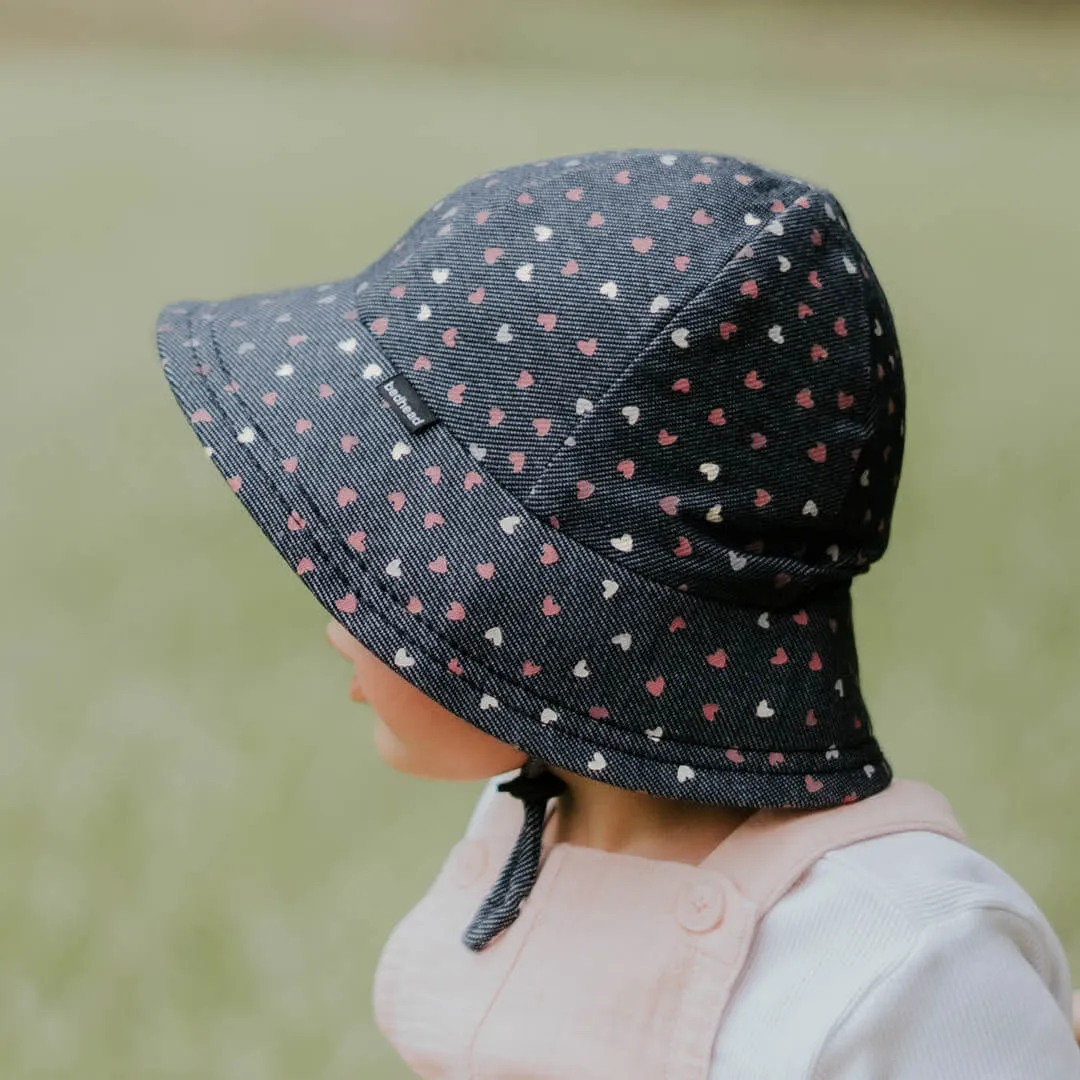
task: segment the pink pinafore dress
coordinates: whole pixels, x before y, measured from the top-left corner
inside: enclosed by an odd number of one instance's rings
[[[907,830],[928,830],[967,842],[945,796],[922,781],[895,779],[887,789],[863,800],[820,811],[762,809],[738,826],[697,866],[549,841],[555,802],[549,811],[537,880],[516,921],[479,953],[467,949],[460,936],[493,883],[520,830],[522,807],[509,793],[497,793],[471,833],[455,845],[427,893],[393,930],[382,951],[375,976],[375,1020],[383,1033],[417,1075],[432,1080],[708,1080],[714,1042],[762,916],[825,852],[861,840]]]

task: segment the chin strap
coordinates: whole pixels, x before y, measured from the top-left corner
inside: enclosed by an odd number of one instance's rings
[[[516,778],[498,785],[498,790],[507,792],[524,803],[524,822],[515,844],[498,878],[463,935],[462,941],[471,950],[479,952],[498,934],[517,919],[521,904],[532,890],[537,874],[548,801],[565,791],[567,786],[562,779],[549,771],[545,763],[530,756]]]

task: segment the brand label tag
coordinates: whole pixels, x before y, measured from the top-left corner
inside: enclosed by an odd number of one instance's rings
[[[405,376],[399,374],[388,380],[378,387],[379,394],[390,406],[392,411],[398,418],[407,431],[414,434],[420,432],[437,422],[438,418],[428,407]]]

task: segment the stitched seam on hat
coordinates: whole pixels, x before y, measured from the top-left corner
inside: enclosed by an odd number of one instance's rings
[[[684,317],[685,313],[698,299],[723,278],[734,264],[738,253],[746,247],[757,243],[765,235],[767,222],[749,238],[739,243],[716,272],[687,298],[662,326],[623,366],[596,403],[600,407],[612,396],[628,374],[657,344],[670,334],[672,327]],[[538,475],[524,501],[532,498],[542,483],[573,447],[565,442],[552,456]],[[802,196],[810,193],[821,194],[825,192],[802,181],[794,181],[798,186],[794,188],[790,182],[770,191],[766,198],[774,199],[797,190]],[[582,416],[569,434],[568,439],[575,439],[589,417],[587,413]],[[786,203],[784,213],[775,216],[778,221],[784,219],[794,205],[794,198],[790,203]]]
[[[706,595],[688,593],[666,582],[648,577],[632,566],[612,560],[600,551],[555,528],[545,525],[540,514],[484,470],[479,460],[468,460],[468,468],[483,475],[485,481],[496,487],[513,506],[514,512],[524,515],[546,530],[550,528],[550,540],[570,547],[585,557],[598,560],[612,577],[625,576],[647,588],[656,589],[666,594],[674,594],[683,603],[707,604],[730,609],[761,611],[763,604],[738,598],[722,599]],[[830,578],[815,583],[811,590],[781,607],[769,608],[776,613],[788,609],[797,610],[802,606],[826,603],[842,593],[850,590],[851,578]],[[355,331],[362,336],[363,346],[371,348],[392,375],[408,376],[399,370],[394,360],[378,343],[361,321]],[[798,571],[802,564],[790,556],[756,556],[769,562],[772,573]],[[452,432],[444,427],[443,434],[465,459],[468,452]],[[838,568],[854,569],[842,560],[828,569],[831,573]],[[350,371],[348,376],[359,385],[367,384]],[[222,359],[222,369],[231,374]]]
[[[823,768],[819,752],[765,747],[759,750],[744,745],[747,751],[764,754],[776,751],[797,759],[801,765],[782,768],[771,766],[764,770],[718,768],[689,761],[695,768],[721,775],[768,776],[801,774],[809,768],[818,775],[845,776],[860,773],[864,761],[839,769]],[[501,671],[490,666],[488,661],[457,643],[450,641],[428,620],[418,614],[412,618],[447,648],[474,663],[492,679],[511,688],[533,700],[570,713],[584,724],[591,723],[592,718],[559,700],[546,697]],[[645,757],[634,751],[584,738],[560,727],[561,735],[591,750],[600,748],[656,764],[656,755]],[[368,572],[368,563],[350,550],[346,557],[357,564],[358,569],[384,598],[400,607],[397,598],[387,591],[377,574]],[[284,511],[289,511],[291,504],[285,501],[272,474],[253,452],[249,451],[253,464],[266,478],[266,490]],[[336,557],[325,551],[317,538],[313,536],[312,543],[324,559],[328,569],[347,591],[350,587]],[[672,748],[672,761],[661,764],[678,764],[674,756],[678,747],[713,754],[717,748],[706,744],[666,740],[663,746]],[[231,379],[233,374],[224,361],[211,320],[207,324],[210,342],[222,372]],[[332,529],[306,492],[301,489],[302,498],[307,504],[307,513],[328,534]],[[259,425],[255,415],[244,406],[244,419],[259,431],[263,442],[280,456],[282,452]],[[419,636],[396,626],[380,612],[371,611],[388,629],[421,645],[425,644]],[[881,754],[876,738],[868,731],[865,739],[847,746],[849,753],[874,747]],[[209,381],[203,384],[214,404],[225,417],[230,412]],[[186,316],[189,328],[188,340],[196,340],[194,322],[190,313]],[[619,726],[616,730],[629,739],[638,739],[638,733]],[[484,685],[461,674],[462,679],[482,692]],[[188,346],[194,360],[198,358],[195,346]],[[238,393],[236,401],[244,403]]]
[[[881,390],[876,379],[872,355],[873,321],[870,316],[868,282],[862,271],[864,265],[873,273],[868,257],[849,226],[845,224],[844,229],[859,258],[858,274],[862,304],[861,314],[867,321],[868,349],[866,360],[868,391],[868,404],[861,421],[867,435],[858,443],[859,457],[876,433],[874,425],[881,416]],[[858,458],[852,457],[842,489],[845,494],[837,511],[837,519],[841,517],[859,465]],[[853,574],[860,574],[869,571],[870,562],[860,566],[852,566]],[[849,219],[834,196],[835,208],[839,216],[846,223]],[[855,544],[857,550],[862,554],[862,544]]]
[[[684,600],[688,595],[697,603],[709,603],[731,608],[761,611],[764,604],[736,597],[723,598],[687,592],[668,582],[647,576],[631,564],[613,560],[601,551],[557,529],[552,529],[553,536],[593,558],[599,559],[613,576],[626,575],[648,586],[676,594]],[[859,570],[853,558],[843,557],[831,564],[815,564],[814,569],[829,575],[807,584],[806,590],[780,606],[769,607],[771,611],[796,610],[803,605],[827,602],[831,597],[850,588],[852,578]],[[511,491],[481,465],[478,459],[469,461],[469,468],[482,474],[485,480],[500,490],[507,499],[513,502],[515,512],[525,515],[540,524],[542,517],[527,501],[547,477],[547,468],[559,458],[557,453],[536,480],[531,491],[522,498]],[[373,335],[362,319],[357,322],[355,332],[362,337],[362,344],[372,351],[391,376],[409,377],[407,372],[401,370],[396,359]],[[781,555],[755,556],[754,560],[766,563],[771,574],[800,573],[805,565],[793,557]],[[451,428],[444,424],[442,431],[464,457],[467,451]],[[632,361],[618,376],[601,400],[615,391],[632,366]],[[353,371],[346,374],[359,385],[365,384]],[[724,550],[733,555],[738,553],[725,545]],[[654,336],[646,350],[656,341]]]

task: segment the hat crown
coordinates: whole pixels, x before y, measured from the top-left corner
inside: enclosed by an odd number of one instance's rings
[[[807,590],[846,583],[884,551],[902,456],[904,391],[899,348],[886,299],[835,195],[808,183],[737,158],[684,151],[638,150],[522,165],[479,177],[442,199],[357,281],[358,312],[384,351],[475,459],[479,468],[562,533],[654,581],[719,599],[772,606],[794,602]]]
[[[215,466],[267,537],[320,603],[374,654],[455,715],[542,762],[654,796],[723,805],[825,807],[874,794],[891,781],[861,693],[849,578],[884,550],[902,447],[903,381],[891,320],[876,281],[834,197],[813,185],[735,159],[681,152],[632,151],[522,166],[474,180],[440,202],[365,272],[345,280],[219,302],[172,305],[158,319],[158,353],[172,391]],[[527,884],[526,858],[499,878]],[[537,830],[522,833],[521,850],[534,852]]]

